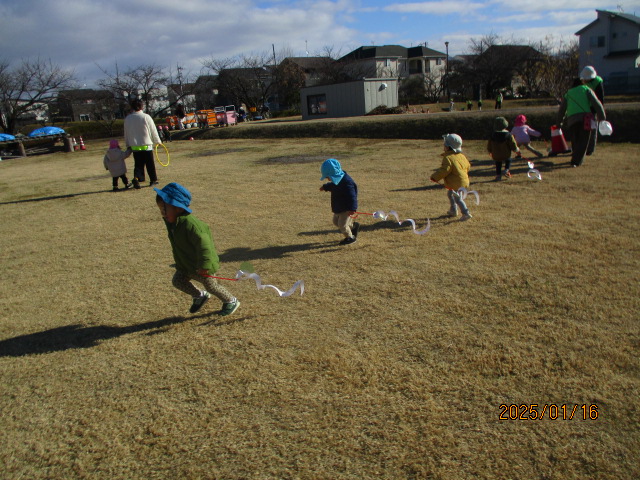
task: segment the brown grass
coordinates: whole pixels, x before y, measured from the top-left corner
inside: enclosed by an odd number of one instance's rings
[[[232,318],[213,315],[218,306],[213,300],[198,315],[187,315],[190,300],[171,287],[172,255],[151,189],[113,193],[101,164],[106,142],[89,142],[87,151],[0,162],[0,251],[2,256],[0,346],[0,456],[4,479],[258,478],[345,479],[380,478],[425,479],[638,479],[640,392],[638,150],[634,144],[605,144],[581,168],[571,169],[565,156],[539,162],[544,181],[530,181],[520,163],[511,182],[492,183],[493,171],[481,141],[465,143],[481,204],[470,207],[475,218],[465,223],[442,217],[449,207],[444,190],[427,179],[440,162],[441,141],[296,139],[171,142],[171,167],[159,169],[161,183],[180,181],[192,191],[194,213],[211,225],[222,261],[221,276],[233,276],[242,261],[250,261],[265,282],[285,288],[304,278],[306,293],[280,299],[272,290],[258,291],[252,281],[226,284],[243,304]],[[394,210],[422,225],[431,218],[431,232],[415,236],[408,227],[361,216],[362,230],[357,244],[338,248],[339,235],[332,226],[328,194],[319,191],[319,159],[336,156],[359,185],[361,211]],[[566,416],[578,404],[575,418],[531,420],[500,420],[501,405],[567,405]],[[582,405],[597,405],[597,419],[582,420]]]

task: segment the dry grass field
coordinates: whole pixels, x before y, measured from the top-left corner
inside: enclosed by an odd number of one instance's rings
[[[222,263],[219,275],[233,277],[242,262],[250,261],[265,282],[286,290],[299,278],[305,281],[305,294],[282,299],[271,289],[259,291],[253,281],[224,283],[243,303],[232,317],[217,317],[214,299],[197,315],[188,315],[190,300],[171,286],[173,258],[151,188],[114,193],[102,163],[107,141],[87,142],[88,150],[0,162],[0,255],[3,261],[0,282],[0,459],[3,479],[632,479],[640,477],[640,224],[638,178],[640,159],[638,144],[602,144],[582,168],[572,169],[566,156],[537,161],[544,180],[528,180],[524,163],[516,163],[511,181],[493,182],[493,168],[480,141],[464,144],[481,204],[470,202],[473,219],[465,223],[445,217],[448,206],[445,190],[427,180],[440,161],[442,141],[291,139],[170,142],[171,166],[159,169],[161,185],[177,180],[192,191],[194,214],[211,225]],[[431,230],[421,237],[407,226],[362,215],[359,242],[342,248],[331,220],[328,193],[319,192],[321,160],[335,156],[359,185],[360,211],[393,210],[423,227],[430,218]]]

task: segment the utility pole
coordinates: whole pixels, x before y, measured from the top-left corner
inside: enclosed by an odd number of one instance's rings
[[[447,100],[450,100],[449,79],[448,77],[449,73],[449,57],[448,50],[449,42],[447,41],[445,42],[446,52],[445,75],[446,81],[446,86]]]

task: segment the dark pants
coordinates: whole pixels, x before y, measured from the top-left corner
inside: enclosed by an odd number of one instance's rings
[[[122,174],[124,175],[122,175],[118,177],[113,177],[112,180],[113,187],[117,187],[118,185],[118,179],[121,179],[125,187],[128,183],[129,183],[126,175]]]
[[[592,130],[585,130],[584,128],[583,121],[579,121],[568,126],[568,132],[571,142],[572,153],[571,164],[575,166],[582,166],[590,140],[591,134],[596,132]]]
[[[502,166],[503,162],[499,160],[495,160],[496,176],[501,176],[502,170]],[[506,170],[510,170],[511,162],[511,158],[509,158],[504,161],[505,169]]]
[[[145,182],[145,166],[149,177],[149,182],[156,182],[157,180],[153,150],[133,150],[134,164],[134,178],[141,182]]]
[[[598,131],[599,130],[595,129],[591,131],[591,134],[586,153],[586,155],[592,155],[594,152],[596,147],[597,141],[597,135]]]

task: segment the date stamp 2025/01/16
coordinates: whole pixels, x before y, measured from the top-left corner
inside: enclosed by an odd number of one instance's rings
[[[552,420],[571,420],[575,419],[586,420],[597,420],[599,414],[597,404],[584,404],[580,405],[576,404],[501,404],[499,407],[499,420],[541,420],[545,418]]]

